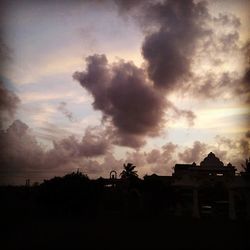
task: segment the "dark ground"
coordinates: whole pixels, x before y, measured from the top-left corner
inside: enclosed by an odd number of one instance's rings
[[[201,213],[202,219],[193,219],[191,211],[181,217],[176,216],[175,200],[178,196],[175,191],[156,182],[140,181],[137,187],[141,193],[139,197],[133,189],[119,188],[106,188],[98,182],[92,182],[79,173],[68,175],[62,178],[55,178],[38,186],[30,187],[0,187],[0,226],[1,230],[0,245],[0,250],[16,249],[20,250],[32,249],[36,250],[41,249],[129,249],[227,249],[245,250],[250,249],[250,221],[246,219],[246,213],[237,220],[233,221],[228,219],[228,207],[218,213]],[[181,201],[185,201],[185,197],[191,199],[192,197],[183,196]],[[215,189],[212,193],[219,193],[220,189]]]
[[[211,218],[196,220],[189,218],[175,218],[177,217],[148,219],[142,218],[119,218],[113,215],[100,219],[95,218],[91,219],[70,217],[64,219],[60,218],[43,218],[15,219],[3,218],[1,224],[2,232],[1,249],[87,249],[91,248],[100,249],[129,249],[133,248],[144,249],[245,249],[250,249],[249,222],[232,221],[226,220],[215,220]]]

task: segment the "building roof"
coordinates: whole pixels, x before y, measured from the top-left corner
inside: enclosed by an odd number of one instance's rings
[[[234,166],[231,166],[233,165],[229,163],[227,166],[224,166],[224,163],[217,157],[216,157],[214,153],[210,152],[206,158],[202,161],[201,161],[200,165],[196,165],[195,163],[189,164],[176,164],[175,167],[175,171],[174,175],[178,174],[191,173],[217,173],[219,174],[228,173],[234,174],[236,170]]]
[[[218,157],[216,157],[214,153],[210,152],[207,157],[206,156],[202,162],[201,160],[200,166],[205,167],[224,167],[224,163],[221,161],[220,160]]]

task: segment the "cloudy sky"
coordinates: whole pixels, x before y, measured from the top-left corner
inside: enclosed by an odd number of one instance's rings
[[[135,164],[141,177],[147,174],[171,175],[175,163],[199,163],[211,150],[226,164],[230,161],[242,172],[241,164],[250,154],[249,149],[250,129],[249,122],[250,84],[249,53],[250,49],[249,30],[250,16],[248,11],[250,3],[248,0],[232,1],[213,0],[209,1],[176,0],[132,1],[113,0],[101,1],[11,1],[1,2],[0,50],[1,62],[0,97],[1,129],[0,182],[5,183],[23,183],[27,177],[33,182],[79,169],[93,178],[101,176],[107,177],[111,169],[121,172],[123,162],[131,162]]]

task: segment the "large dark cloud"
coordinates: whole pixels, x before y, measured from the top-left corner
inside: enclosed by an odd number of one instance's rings
[[[73,77],[86,89],[90,92],[94,99],[93,107],[102,112],[104,121],[109,121],[112,128],[110,135],[115,144],[137,148],[145,144],[145,136],[159,135],[163,124],[164,113],[168,115],[169,111],[174,112],[174,118],[185,117],[190,125],[194,125],[195,114],[189,110],[178,109],[174,103],[170,103],[166,98],[175,91],[197,97],[201,99],[218,98],[227,98],[233,95],[245,95],[249,92],[248,75],[248,67],[244,76],[240,76],[237,72],[227,70],[215,72],[201,70],[201,72],[195,68],[207,63],[216,66],[226,64],[228,55],[237,56],[241,53],[249,54],[249,46],[240,44],[239,29],[241,25],[240,19],[233,14],[219,13],[215,16],[210,13],[208,5],[205,1],[182,0],[148,1],[126,1],[114,0],[121,14],[134,18],[142,29],[144,36],[142,47],[142,55],[145,60],[142,68],[138,68],[130,62],[121,61],[115,64],[109,64],[105,55],[94,55],[86,58],[87,66],[85,71],[75,73]]]
[[[202,2],[196,4],[192,1],[171,0],[153,4],[148,9],[145,18],[147,21],[149,26],[154,26],[154,31],[146,36],[142,48],[142,53],[148,64],[148,74],[156,86],[168,90],[172,90],[178,86],[180,87],[180,83],[191,74],[190,68],[192,57],[194,54],[197,40],[208,32],[203,26],[204,20],[208,15],[207,9],[204,3]]]
[[[154,89],[147,80],[144,71],[136,66],[131,62],[120,61],[110,65],[107,60],[105,55],[93,55],[86,58],[87,66],[86,71],[74,73],[73,77],[80,82],[80,84],[90,92],[94,99],[93,106],[96,110],[102,111],[104,120],[109,121],[114,125],[118,138],[121,144],[130,146],[141,145],[143,136],[148,135],[158,135],[163,123],[164,108],[166,108],[166,103],[163,95]],[[132,140],[131,143],[125,138],[129,138],[130,136]]]
[[[158,89],[153,86],[151,81],[147,79],[145,70],[136,66],[131,62],[126,62],[122,60],[113,64],[109,64],[105,55],[93,55],[86,58],[87,65],[85,70],[81,72],[75,72],[72,77],[79,82],[93,97],[94,101],[93,104],[94,109],[102,111],[103,121],[110,125],[107,130],[114,144],[137,148],[141,146],[145,143],[145,136],[156,136],[160,134],[161,130],[164,126],[164,116],[166,112],[170,111],[174,113],[173,119],[177,119],[181,117],[185,117],[191,126],[195,118],[194,112],[188,110],[178,109],[174,104],[167,100],[164,94]]]
[[[140,24],[145,34],[145,38],[142,47],[142,54],[146,62],[148,77],[153,81],[154,85],[167,93],[171,91],[188,92],[196,97],[207,98],[224,98],[224,96],[235,95],[239,96],[246,95],[249,103],[249,45],[241,43],[239,33],[241,25],[241,19],[233,14],[229,13],[218,13],[216,16],[209,12],[209,5],[204,1],[197,1],[189,0],[185,1],[177,0],[153,1],[130,1],[126,4],[117,0],[116,2],[123,13],[127,13],[135,18]],[[245,68],[245,74],[242,76],[241,72],[231,72],[227,70],[218,72],[211,77],[211,71],[221,65],[226,65],[228,61],[228,57],[239,59],[244,54],[247,60]],[[201,74],[196,72],[204,63],[212,66],[206,72]],[[229,95],[224,95],[226,91]]]
[[[179,109],[165,98],[174,91],[187,91],[202,98],[213,98],[221,96],[218,92],[223,93],[223,88],[234,85],[238,78],[231,72],[224,72],[220,75],[210,73],[206,75],[195,75],[192,68],[195,59],[198,53],[202,55],[207,52],[211,60],[218,50],[225,52],[240,49],[236,46],[240,37],[237,30],[240,26],[240,20],[233,15],[219,14],[216,18],[210,15],[205,1],[196,2],[191,0],[183,1],[178,0],[160,1],[115,1],[123,14],[128,14],[135,18],[141,26],[145,36],[142,46],[142,54],[145,60],[144,68],[138,68],[130,62],[121,61],[115,64],[110,65],[104,55],[94,55],[87,58],[87,67],[85,71],[75,73],[73,78],[80,82],[82,86],[90,92],[94,98],[93,107],[102,112],[104,120],[109,120],[113,126],[113,133],[116,144],[134,147],[139,147],[145,143],[145,136],[158,135],[163,123],[163,112],[168,113],[169,110],[174,111],[176,117],[185,117],[190,125],[194,124],[195,115],[192,111]],[[211,25],[226,25],[230,32],[222,32],[218,36]],[[218,64],[222,59],[216,58]]]

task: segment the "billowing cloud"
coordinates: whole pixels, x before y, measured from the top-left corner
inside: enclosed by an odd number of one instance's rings
[[[103,120],[111,125],[111,135],[114,144],[138,148],[145,144],[145,137],[159,135],[163,127],[165,117],[167,121],[172,119],[168,116],[169,112],[174,112],[173,119],[185,117],[190,126],[194,125],[195,114],[190,110],[177,108],[175,104],[170,102],[166,99],[175,91],[202,99],[217,98],[231,98],[236,92],[240,95],[246,93],[247,85],[240,84],[241,73],[234,69],[230,71],[227,66],[234,63],[228,60],[228,55],[241,61],[243,48],[247,51],[247,46],[240,43],[239,29],[241,25],[240,19],[233,14],[219,13],[215,16],[210,13],[208,4],[204,1],[195,1],[191,0],[183,1],[179,0],[157,1],[120,1],[115,1],[122,14],[129,15],[136,20],[141,27],[144,35],[142,47],[142,55],[145,61],[141,68],[137,67],[131,62],[120,61],[116,63],[109,64],[105,55],[93,55],[86,58],[86,70],[81,72],[75,72],[73,77],[94,97],[93,108],[102,112]],[[226,65],[226,67],[218,67],[218,65]],[[211,71],[211,66],[217,70]]]
[[[136,151],[127,153],[125,161],[127,162],[131,162],[138,167],[138,169],[141,175],[150,174],[154,173],[162,175],[171,175],[173,166],[176,164],[177,160],[176,153],[178,149],[178,145],[171,143],[173,142],[168,142],[163,146],[159,149],[154,149],[148,152],[142,152]]]
[[[247,101],[249,101],[249,86],[248,82],[249,64],[249,47],[248,43],[244,44],[240,39],[241,18],[231,13],[219,13],[215,16],[210,12],[208,4],[204,1],[197,1],[189,0],[185,1],[177,0],[167,0],[165,1],[130,1],[125,4],[121,1],[115,1],[123,13],[127,13],[135,18],[140,24],[145,35],[142,47],[142,54],[145,60],[148,77],[153,81],[154,85],[162,90],[167,94],[173,91],[177,91],[190,94],[200,98],[224,98],[234,95],[247,95]],[[248,66],[244,66],[243,57],[247,59]],[[242,74],[242,68],[245,68],[243,76]]]
[[[226,164],[230,162],[238,168],[238,170],[243,171],[240,167],[244,160],[249,157],[250,149],[249,140],[245,139],[246,138],[233,139],[217,135],[213,144],[209,144],[199,141],[195,141],[191,147],[187,147],[184,151],[178,153],[179,161],[186,163],[190,163],[194,162],[199,163],[208,153],[212,151],[222,161]]]
[[[110,144],[104,132],[99,130],[98,128],[91,128],[87,128],[83,137],[81,141],[78,141],[73,135],[65,138],[61,140],[53,142],[53,148],[46,152],[45,161],[50,163],[48,164],[53,168],[58,165],[67,163],[78,159],[82,157],[89,158],[101,156],[105,155],[110,149]]]
[[[105,155],[108,151],[110,147],[109,139],[105,131],[99,130],[97,129],[99,128],[87,128],[80,144],[80,155],[83,156],[90,157],[102,155]]]
[[[179,87],[183,79],[191,74],[190,68],[192,57],[195,51],[197,40],[203,36],[207,32],[203,27],[204,20],[208,14],[207,9],[203,1],[196,4],[192,1],[171,1],[160,2],[149,7],[148,12],[149,15],[144,16],[149,19],[150,25],[154,25],[154,31],[146,36],[142,48],[142,53],[148,65],[148,74],[156,86],[168,90],[172,90],[178,86]]]
[[[46,151],[38,142],[27,125],[19,120],[15,120],[7,130],[0,132],[0,144],[1,148],[0,155],[0,172],[1,182],[6,177],[15,179],[20,173],[27,178],[32,178],[34,173],[40,173],[40,179],[44,175],[50,176],[53,171],[70,171],[71,166],[80,167],[85,161],[88,172],[91,173],[90,162],[95,168],[95,172],[99,162],[95,163],[95,161],[90,158],[102,156],[107,154],[110,148],[110,144],[105,134],[99,128],[88,128],[83,136],[81,141],[78,141],[74,136],[70,136],[58,141],[53,141],[53,148]]]
[[[242,171],[241,164],[245,163],[245,159],[249,158],[250,152],[250,147],[249,140],[250,139],[242,137],[244,138],[233,139],[222,136],[216,136],[216,139],[217,147],[214,147],[218,154],[221,158],[221,160],[229,162],[229,161],[238,168],[239,171]]]
[[[202,156],[206,155],[207,151],[207,145],[204,143],[199,142],[201,141],[196,141],[192,144],[194,145],[190,148],[185,149],[184,152],[179,153],[178,155],[180,160],[186,163],[199,162],[197,161],[201,160]]]
[[[145,60],[144,67],[138,68],[130,62],[121,61],[109,65],[105,55],[94,55],[86,58],[87,68],[82,72],[75,72],[73,76],[86,89],[90,92],[94,99],[93,106],[96,110],[101,110],[105,121],[110,120],[116,131],[116,144],[134,147],[141,147],[145,142],[145,136],[159,135],[163,122],[163,114],[170,110],[175,112],[175,117],[185,117],[191,127],[194,123],[195,115],[192,111],[179,109],[174,104],[170,104],[166,98],[175,90],[181,91],[202,92],[206,95],[215,96],[212,90],[215,86],[211,83],[212,79],[205,81],[202,76],[198,86],[195,81],[199,76],[194,74],[193,67],[194,58],[201,49],[206,47],[206,39],[215,34],[209,23],[223,23],[236,29],[240,26],[239,19],[232,15],[220,15],[213,19],[209,13],[206,2],[182,1],[170,1],[125,1],[113,1],[118,5],[120,12],[130,15],[138,21],[145,35],[142,47],[142,55]],[[233,31],[218,38],[223,46],[235,44],[239,39],[237,31]],[[225,73],[220,81],[220,85],[233,81]]]
[[[249,59],[249,41],[241,40],[240,31],[242,23],[240,18],[230,13],[220,13],[216,16],[212,16],[210,12],[206,22],[206,27],[210,31],[199,40],[197,50],[192,63],[193,74],[186,84],[185,92],[186,90],[197,98],[208,99],[227,99],[233,97],[239,97],[243,100],[245,99],[249,102],[249,93],[250,91],[248,81]]]
[[[136,67],[132,62],[125,62],[122,60],[113,64],[109,64],[105,55],[94,55],[86,58],[87,66],[85,71],[74,73],[73,78],[79,82],[94,98],[93,107],[97,110],[101,110],[103,117],[103,121],[110,125],[108,129],[111,138],[114,144],[137,148],[145,144],[145,136],[158,136],[164,126],[164,115],[169,111],[174,112],[173,120],[177,119],[181,117],[185,117],[190,125],[192,125],[196,115],[191,111],[187,110],[178,109],[174,104],[167,100],[163,93],[153,86],[146,76],[146,72],[141,68]]]
[[[122,167],[124,163],[124,160],[122,159],[116,159],[113,154],[109,152],[105,155],[103,163],[100,164],[101,169],[103,169],[103,175],[106,176],[108,175],[111,170],[116,170],[118,173],[122,171]]]
[[[226,164],[230,162],[236,166],[240,166],[249,155],[249,141],[243,138],[237,140],[233,140],[225,137],[217,136],[213,145],[210,145],[199,141],[195,141],[192,146],[183,149],[180,145],[169,142],[160,148],[145,152],[136,150],[127,152],[123,159],[118,159],[114,156],[114,152],[110,144],[109,137],[105,129],[95,128],[88,128],[81,140],[79,140],[74,136],[70,136],[58,141],[54,141],[52,149],[46,150],[39,144],[27,125],[19,120],[16,120],[7,130],[0,132],[0,144],[1,148],[0,157],[0,183],[24,183],[25,179],[29,178],[33,181],[40,181],[45,178],[49,178],[55,175],[60,175],[79,169],[93,178],[101,176],[108,177],[110,171],[115,170],[120,173],[124,162],[131,162],[137,166],[140,176],[154,173],[162,175],[172,175],[172,169],[176,163],[191,163],[194,161],[198,164],[209,152],[213,152]]]
[[[142,138],[146,135],[152,136],[158,134],[163,124],[163,120],[164,108],[166,108],[166,103],[164,98],[161,93],[155,90],[146,79],[145,72],[141,69],[137,67],[131,62],[120,61],[111,65],[109,64],[105,55],[93,55],[86,58],[87,66],[86,71],[74,73],[73,77],[80,82],[80,84],[90,92],[94,99],[93,105],[94,109],[102,111],[104,121],[110,121],[115,127],[119,142],[118,144],[131,146],[143,144]],[[128,139],[129,137],[133,138],[131,144]]]
[[[154,85],[167,93],[174,90],[185,90],[191,80],[192,85],[196,85],[193,79],[195,75],[192,68],[195,58],[201,54],[201,50],[208,53],[208,45],[213,44],[212,37],[216,36],[213,27],[209,26],[209,23],[223,23],[228,26],[239,27],[239,19],[232,15],[220,15],[214,18],[210,15],[208,7],[205,1],[196,2],[192,0],[183,1],[179,0],[168,0],[164,1],[148,1],[140,2],[134,1],[124,4],[123,1],[115,1],[123,11],[133,16],[139,23],[145,35],[142,47],[142,54],[145,60],[148,76],[153,81]],[[224,42],[224,46],[229,44],[232,39],[238,40],[237,31],[232,35],[231,33],[221,37],[221,42]]]
[[[161,150],[153,150],[147,154],[147,160],[148,164],[151,164],[151,171],[154,173],[165,175],[171,175],[172,173],[172,169],[177,162],[177,160],[176,153],[178,149],[178,145],[171,142],[169,142],[162,146]]]
[[[44,152],[37,142],[34,136],[30,135],[29,130],[27,125],[17,119],[6,131],[1,131],[0,134],[1,139],[0,140],[1,149],[0,154],[0,174],[1,182],[4,181],[8,182],[12,177],[17,181],[19,174],[23,175],[28,169],[33,171],[39,168],[43,160],[43,156]]]
[[[234,91],[242,92],[236,89],[241,86],[239,80],[239,79],[236,73],[234,72],[224,72],[220,74],[216,74],[211,72],[198,76],[194,77],[193,81],[197,83],[194,85],[189,85],[189,92],[197,98],[204,99],[210,99],[223,98],[223,94],[230,92],[231,94],[230,96],[236,92]]]
[[[161,154],[160,150],[154,149],[148,154],[146,159],[149,164],[157,162],[161,157]]]

